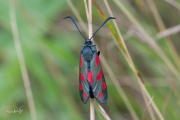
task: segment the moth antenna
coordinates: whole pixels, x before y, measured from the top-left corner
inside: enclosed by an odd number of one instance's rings
[[[108,20],[113,19],[117,19],[113,17],[108,17],[101,25],[96,31],[90,39],[90,41],[99,30]]]
[[[84,38],[86,40],[87,39],[82,33],[78,27],[74,19],[72,19],[74,18],[70,16],[66,16],[66,17],[62,19],[70,18],[80,33]]]

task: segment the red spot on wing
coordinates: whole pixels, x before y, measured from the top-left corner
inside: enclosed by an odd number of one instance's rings
[[[84,80],[84,76],[80,73],[79,74],[80,81],[81,79],[83,81]]]
[[[80,54],[80,62],[79,63],[80,67],[82,67],[82,63],[83,65],[82,60],[82,56]]]
[[[101,80],[101,79],[103,75],[103,71],[102,70],[97,74],[96,79],[97,80]]]
[[[83,97],[86,98],[88,97],[86,93],[87,92],[83,92]]]
[[[92,71],[91,70],[87,72],[87,79],[91,86],[92,86]]]
[[[95,62],[97,66],[100,66],[100,62],[98,54],[96,54],[95,58]]]
[[[79,89],[82,90],[82,83],[79,83]]]
[[[100,92],[99,91],[98,96],[99,99],[102,98],[103,94],[104,93]]]
[[[105,89],[106,87],[106,83],[104,82],[103,81],[101,87],[102,85],[102,89]]]

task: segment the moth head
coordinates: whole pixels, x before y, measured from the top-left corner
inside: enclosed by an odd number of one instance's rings
[[[92,45],[92,41],[89,39],[88,38],[85,42],[85,45]]]

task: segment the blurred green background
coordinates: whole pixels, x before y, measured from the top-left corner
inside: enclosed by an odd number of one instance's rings
[[[30,81],[37,116],[37,120],[88,120],[90,115],[89,110],[89,100],[86,105],[81,102],[78,87],[79,55],[81,48],[84,43],[84,40],[70,20],[64,20],[63,17],[70,15],[77,19],[66,0],[15,0],[15,9],[17,25],[22,49]],[[122,35],[135,65],[141,74],[145,85],[150,95],[155,97],[153,100],[161,113],[166,120],[178,120],[180,111],[180,100],[179,91],[180,83],[179,79],[164,62],[147,40],[126,15],[112,0],[107,0],[110,6]],[[10,14],[9,1],[1,0],[0,3],[0,92],[0,120],[31,120],[30,112],[17,54],[12,33]],[[180,0],[152,0],[156,6],[160,16],[164,23],[166,34],[160,34],[163,30],[159,29],[149,4],[146,0],[119,0],[153,39],[168,58],[178,74],[180,70],[180,63],[179,59],[180,45],[179,39],[180,35],[179,31],[171,33],[170,28],[178,27],[175,30],[179,30],[178,24],[180,23]],[[111,70],[126,94],[131,104],[140,120],[146,107],[141,91],[136,79],[127,62],[118,48],[112,37],[108,29],[105,25],[97,34],[94,38],[94,40],[110,66]],[[108,100],[107,104],[102,106],[112,120],[131,120],[133,119],[123,101],[120,95],[109,77],[106,70],[102,64],[108,88]],[[83,0],[79,1],[71,0],[87,27],[87,19]],[[100,16],[94,4],[92,7],[93,28],[94,32],[104,20]],[[104,3],[103,0],[99,0],[97,3],[106,16],[110,16]],[[23,111],[21,114],[15,113],[8,113],[7,110],[13,110],[14,105],[18,107],[23,106]],[[97,107],[97,102],[95,99],[95,118],[98,120],[104,120]],[[143,120],[151,120],[148,110],[144,113]],[[169,48],[167,41],[172,42],[172,48]],[[170,36],[169,40],[165,40],[164,36]],[[155,120],[159,119],[154,112]],[[78,21],[79,28],[84,32]]]

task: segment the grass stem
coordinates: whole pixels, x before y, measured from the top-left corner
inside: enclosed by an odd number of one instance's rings
[[[14,7],[15,3],[14,0],[10,0],[10,16],[11,28],[13,36],[15,47],[16,50],[19,63],[21,72],[24,85],[29,107],[30,110],[31,120],[37,120],[36,113],[35,104],[34,104],[32,92],[29,78],[27,70],[25,63],[25,62],[21,46],[20,39],[19,35],[18,30],[16,19],[15,10],[15,5]]]

